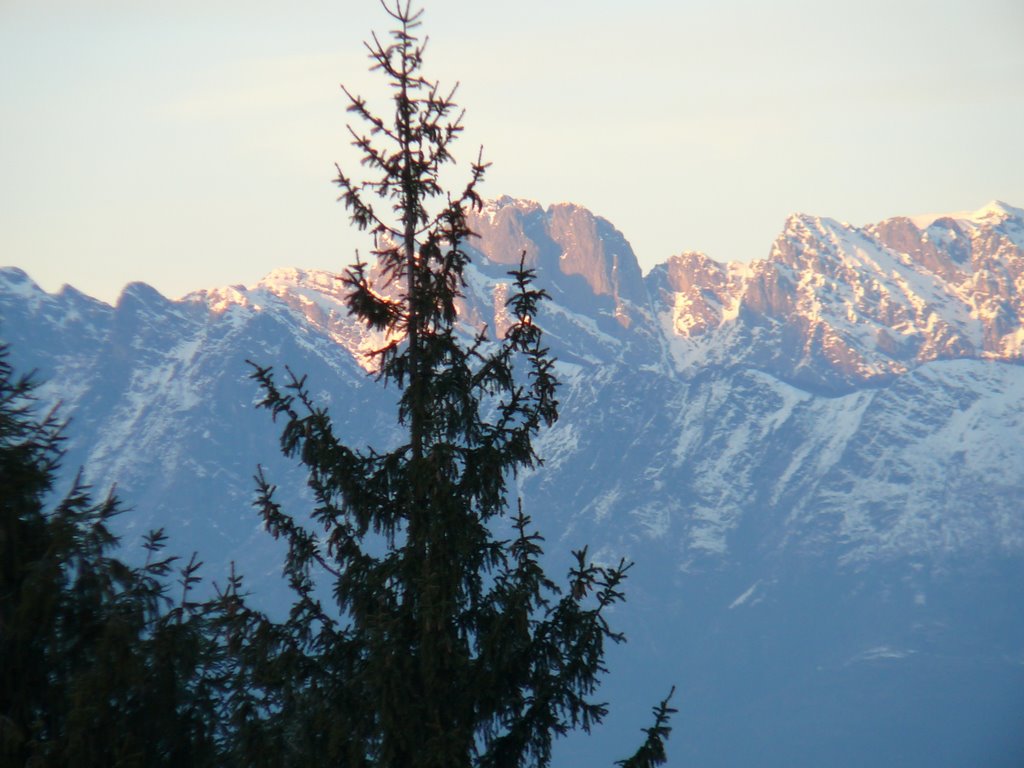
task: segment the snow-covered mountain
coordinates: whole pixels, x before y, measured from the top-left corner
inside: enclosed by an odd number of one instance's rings
[[[824,218],[792,215],[764,260],[724,265],[698,253],[681,253],[644,276],[623,233],[583,208],[501,198],[473,216],[476,252],[460,314],[467,325],[502,330],[509,269],[524,254],[552,299],[540,314],[562,378],[561,419],[539,442],[546,465],[520,481],[525,506],[546,533],[553,564],[584,542],[605,558],[635,558],[630,604],[619,613],[634,642],[615,653],[609,695],[621,713],[607,739],[639,727],[666,679],[682,689],[670,765],[1019,765],[1024,759],[1024,275],[1024,211],[999,202],[967,214],[892,219],[861,228]],[[68,472],[81,465],[101,488],[117,481],[120,496],[134,509],[121,520],[128,537],[162,524],[179,551],[198,549],[214,579],[235,559],[255,590],[275,601],[279,552],[255,521],[251,475],[261,463],[293,505],[303,505],[301,475],[278,455],[274,424],[253,406],[259,396],[244,360],[302,371],[352,443],[387,443],[397,438],[391,412],[396,393],[381,389],[367,373],[364,352],[379,342],[346,316],[340,283],[328,273],[279,269],[257,284],[199,291],[172,302],[141,283],[127,286],[114,308],[69,288],[47,295],[18,269],[0,270],[0,338],[10,343],[17,368],[39,370],[42,397],[70,415]],[[593,755],[622,752],[597,740]]]
[[[859,229],[829,219],[800,215],[790,217],[767,258],[749,265],[721,265],[698,253],[684,253],[652,272],[659,312],[673,341],[673,354],[682,366],[747,364],[802,386],[836,392],[891,379],[929,361],[964,358],[1020,361],[1024,352],[1024,259],[1024,212],[996,201],[970,215],[891,219]]]

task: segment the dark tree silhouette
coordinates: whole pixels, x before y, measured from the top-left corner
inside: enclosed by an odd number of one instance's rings
[[[62,456],[62,424],[54,413],[38,418],[29,378],[15,378],[4,347],[0,345],[0,766],[217,766],[215,734],[217,693],[206,664],[215,660],[216,645],[208,636],[202,611],[188,599],[198,565],[194,559],[181,571],[182,597],[173,604],[167,591],[175,559],[162,555],[164,536],[157,530],[144,540],[149,557],[143,566],[133,568],[111,554],[118,543],[108,524],[120,509],[113,495],[95,503],[79,477],[52,509],[46,509]]]
[[[268,530],[289,545],[285,571],[296,596],[288,620],[277,624],[243,606],[236,583],[223,600],[235,600],[232,634],[241,658],[233,721],[241,736],[236,757],[245,764],[377,766],[391,768],[508,767],[549,764],[553,738],[602,721],[607,707],[593,698],[603,668],[604,644],[624,639],[605,620],[609,607],[623,599],[622,584],[630,564],[598,565],[579,550],[564,588],[547,578],[540,564],[542,540],[519,504],[510,510],[508,482],[517,472],[540,464],[531,439],[557,417],[556,381],[537,317],[544,296],[525,265],[511,273],[510,324],[500,340],[460,323],[457,309],[467,263],[467,210],[482,203],[476,190],[486,168],[479,158],[470,168],[466,186],[454,196],[444,190],[440,176],[463,125],[451,91],[444,91],[422,75],[425,42],[417,37],[421,13],[402,1],[385,7],[397,26],[386,43],[374,35],[366,48],[390,89],[394,113],[383,117],[359,96],[345,91],[361,128],[349,128],[370,178],[356,182],[338,167],[337,185],[355,226],[372,234],[374,262],[358,262],[344,275],[350,312],[387,341],[371,355],[378,380],[398,393],[397,418],[405,436],[401,445],[386,449],[349,447],[338,437],[327,410],[312,400],[304,378],[288,370],[282,385],[270,368],[254,366],[266,407],[282,424],[281,449],[304,464],[315,503],[310,529],[279,507],[271,480],[258,473],[259,507]],[[663,763],[669,705],[664,702],[638,754],[620,764],[636,768]],[[494,525],[504,515],[511,523],[509,539],[496,538]],[[334,587],[326,608],[316,587],[326,580]]]

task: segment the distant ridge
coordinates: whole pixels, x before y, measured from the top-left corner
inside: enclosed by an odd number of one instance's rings
[[[891,218],[862,228],[805,213],[790,216],[765,259],[725,265],[697,252],[682,252],[643,275],[627,239],[613,224],[579,206],[502,199],[488,203],[471,221],[479,235],[459,312],[467,331],[504,329],[509,267],[524,253],[551,299],[537,316],[557,362],[561,419],[538,443],[545,466],[517,479],[526,511],[544,534],[550,559],[563,564],[569,547],[587,542],[598,558],[636,557],[626,612],[615,615],[633,639],[628,665],[650,665],[684,692],[673,741],[679,765],[894,765],[924,768],[1019,764],[1024,700],[1024,334],[1024,210],[995,202],[967,215]],[[67,288],[49,295],[19,269],[0,269],[0,339],[10,343],[15,367],[39,372],[41,398],[70,416],[68,477],[81,466],[100,491],[115,482],[131,510],[119,522],[129,542],[151,527],[166,527],[176,552],[198,550],[211,580],[222,579],[232,560],[267,605],[278,601],[280,552],[251,510],[255,466],[264,465],[288,509],[309,511],[311,502],[296,468],[279,456],[275,424],[259,412],[245,359],[301,371],[349,443],[385,445],[400,438],[390,420],[396,392],[376,385],[365,353],[386,341],[353,324],[345,309],[343,285],[331,273],[291,268],[276,270],[255,285],[204,289],[172,301],[142,283],[126,287],[114,307]],[[617,750],[598,740],[566,748],[573,764],[594,764]],[[640,713],[649,702],[631,704],[629,679],[617,678],[608,697]],[[611,726],[605,738],[621,740],[638,725]]]

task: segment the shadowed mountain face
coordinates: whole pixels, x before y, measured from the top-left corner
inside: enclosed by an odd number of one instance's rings
[[[503,197],[473,215],[475,256],[459,313],[468,327],[502,332],[509,271],[523,253],[552,299],[538,318],[559,361],[561,420],[539,440],[545,467],[518,480],[525,507],[545,533],[552,567],[561,568],[571,547],[587,544],[603,558],[633,557],[629,604],[614,616],[632,641],[613,653],[607,696],[615,705],[609,728],[594,740],[568,740],[560,765],[607,764],[626,753],[653,702],[674,682],[681,690],[670,765],[1015,766],[1024,762],[1024,329],[1024,211],[997,202],[971,214],[885,221],[862,229],[811,216],[791,216],[765,260],[724,265],[698,253],[682,253],[643,276],[626,238],[605,220],[569,203],[548,207]],[[38,369],[44,402],[62,401],[70,425],[67,474],[81,466],[101,490],[114,481],[131,510],[120,519],[128,543],[150,527],[166,526],[176,551],[199,550],[209,578],[220,580],[233,559],[266,605],[281,606],[280,551],[260,528],[250,504],[257,463],[279,484],[282,501],[300,515],[311,506],[296,469],[278,455],[275,427],[262,411],[245,360],[303,371],[349,443],[385,445],[401,439],[393,420],[394,391],[381,389],[367,373],[364,353],[383,342],[351,322],[344,309],[342,285],[328,273],[281,269],[254,286],[200,291],[171,302],[143,284],[129,285],[114,308],[69,289],[46,295],[22,271],[0,270],[0,333],[20,370]]]

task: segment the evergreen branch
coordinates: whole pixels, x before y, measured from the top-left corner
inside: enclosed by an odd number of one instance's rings
[[[652,710],[655,720],[653,726],[643,729],[646,737],[644,742],[633,756],[627,759],[617,761],[615,765],[625,768],[654,768],[664,764],[667,760],[665,745],[672,729],[668,724],[672,714],[678,713],[676,709],[668,705],[676,690],[674,685],[667,696],[656,706]]]

